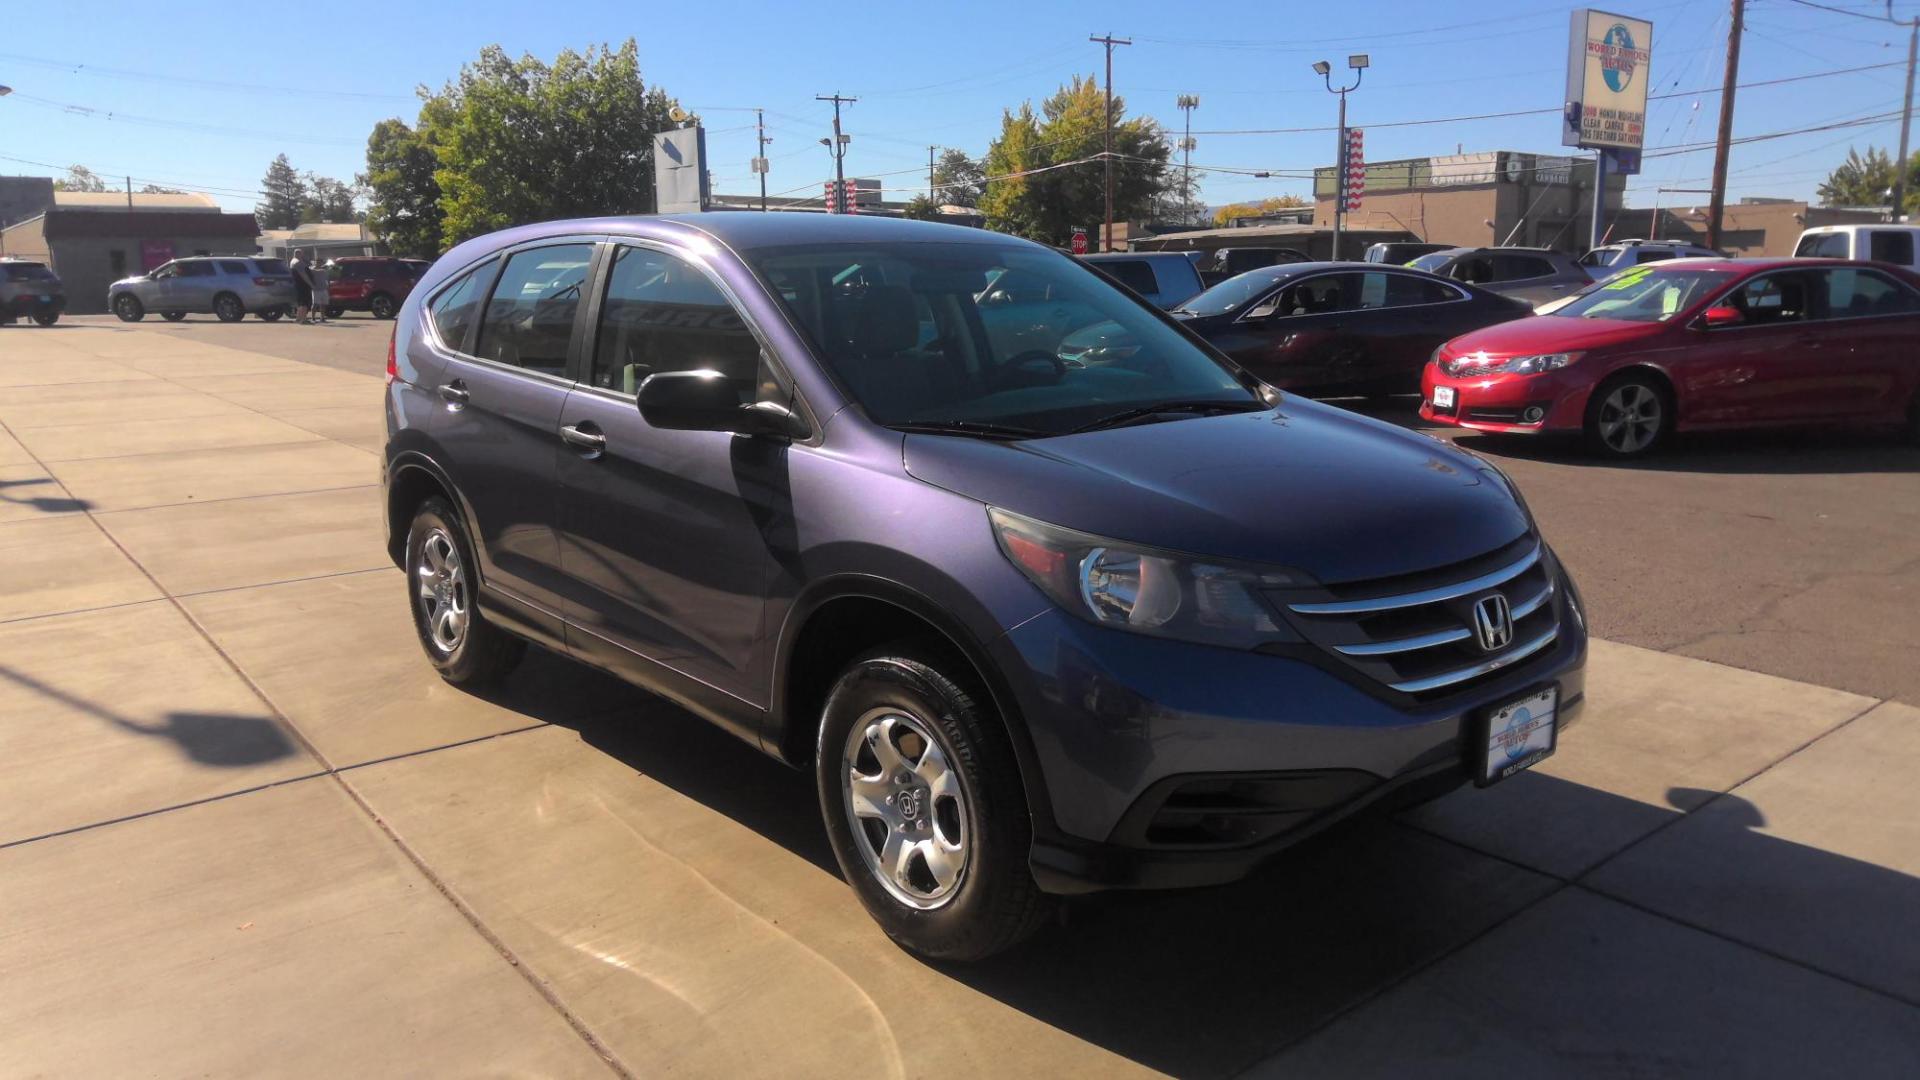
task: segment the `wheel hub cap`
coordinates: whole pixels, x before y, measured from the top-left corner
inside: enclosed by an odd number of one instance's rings
[[[970,855],[971,813],[964,785],[929,724],[895,707],[871,710],[852,726],[843,755],[843,804],[855,842],[870,873],[897,901],[922,910],[937,908],[950,900],[964,878]]]
[[[443,653],[451,653],[460,647],[468,621],[470,601],[459,550],[445,530],[436,528],[431,531],[422,544],[419,561],[413,572],[418,582],[417,595],[424,626],[434,647]]]
[[[1628,453],[1644,449],[1658,434],[1662,420],[1660,399],[1655,393],[1637,384],[1629,384],[1617,388],[1603,401],[1599,415],[1599,432],[1606,445],[1619,452]]]

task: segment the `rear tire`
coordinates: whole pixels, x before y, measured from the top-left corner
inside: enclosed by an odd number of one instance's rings
[[[256,312],[257,317],[263,321],[272,322],[276,322],[286,314],[285,308],[270,308]]]
[[[169,322],[177,322],[182,321],[185,317],[185,313],[180,311],[167,311],[161,313],[162,318]]]
[[[222,293],[215,297],[213,303],[213,312],[220,321],[230,323],[241,321],[246,315],[245,309],[238,297],[230,293]]]
[[[409,604],[424,652],[444,680],[457,686],[476,687],[496,682],[512,672],[524,656],[527,642],[490,624],[477,606],[477,562],[458,516],[444,499],[436,497],[424,501],[415,513],[408,535],[405,564]]]
[[[121,321],[130,323],[140,321],[144,318],[145,312],[144,306],[138,298],[129,293],[124,293],[115,299],[112,306],[113,312]]]
[[[325,316],[330,319],[340,319],[344,313],[344,309],[340,307],[330,307],[325,308]]]
[[[397,305],[392,297],[384,293],[375,293],[369,300],[369,313],[373,318],[383,320],[393,318],[397,310]]]
[[[37,313],[32,316],[33,321],[42,327],[52,327],[58,322],[59,316],[59,312],[50,312],[48,313]]]
[[[1674,402],[1670,391],[1658,377],[1636,372],[1625,372],[1605,380],[1590,394],[1583,429],[1588,448],[1601,456],[1621,460],[1642,457],[1661,447],[1665,443],[1674,423]]]
[[[1031,841],[1030,814],[1010,739],[964,663],[915,643],[901,642],[866,652],[844,670],[826,699],[816,749],[816,784],[829,837],[844,876],[880,927],[904,949],[931,959],[973,962],[1002,951],[1027,938],[1045,922],[1054,901],[1037,887],[1027,862]]]

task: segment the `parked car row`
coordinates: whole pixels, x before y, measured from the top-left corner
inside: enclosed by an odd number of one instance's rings
[[[237,322],[252,314],[265,321],[275,321],[294,312],[294,284],[286,260],[255,256],[196,256],[174,259],[146,273],[115,281],[109,288],[108,309],[123,321],[136,322],[155,312],[168,321],[179,321],[189,314],[212,314],[224,322]],[[428,265],[425,261],[379,256],[351,256],[330,261],[328,314],[336,317],[348,310],[365,311],[380,319],[392,318]]]

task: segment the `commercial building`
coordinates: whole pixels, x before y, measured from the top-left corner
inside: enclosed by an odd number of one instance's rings
[[[1792,256],[1800,233],[1805,228],[1830,225],[1883,223],[1888,219],[1886,210],[1875,208],[1837,208],[1813,206],[1801,200],[1750,198],[1724,206],[1719,249],[1734,256]],[[1704,206],[1627,209],[1618,215],[1612,237],[1677,240],[1704,244],[1708,209]]]
[[[156,267],[174,258],[189,255],[254,255],[258,230],[252,214],[226,214],[217,209],[160,209],[126,208],[123,194],[120,208],[57,205],[0,231],[0,245],[11,255],[48,261],[65,285],[72,314],[105,313],[108,286],[115,280]]]
[[[1346,215],[1345,224],[1350,230],[1401,230],[1423,241],[1462,246],[1514,245],[1547,247],[1578,254],[1588,247],[1592,209],[1593,165],[1592,159],[1509,151],[1486,152],[1366,163],[1365,190],[1360,209]],[[1335,168],[1315,169],[1314,225],[1331,228],[1334,218]],[[1619,214],[1626,178],[1609,175],[1603,202],[1609,221]]]
[[[262,230],[257,238],[258,252],[261,256],[290,259],[294,251],[304,250],[317,256],[318,261],[348,256],[360,256],[380,254],[378,242],[362,223],[306,223],[292,229]]]

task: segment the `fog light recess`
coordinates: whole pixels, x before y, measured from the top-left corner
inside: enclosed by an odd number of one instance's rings
[[[1542,407],[1536,405],[1527,407],[1522,414],[1523,421],[1527,423],[1539,423],[1544,419],[1545,411]]]

